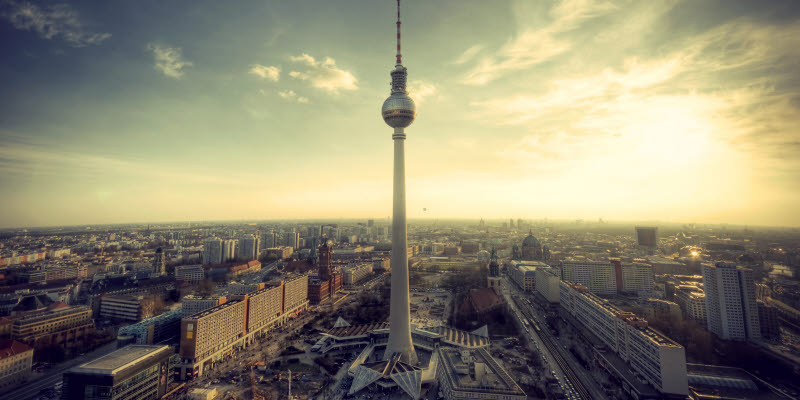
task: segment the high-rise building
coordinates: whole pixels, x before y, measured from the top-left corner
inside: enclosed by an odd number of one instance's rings
[[[702,268],[706,307],[708,330],[723,339],[743,341],[748,340],[757,340],[761,338],[761,332],[752,270],[732,263],[719,262],[714,265],[704,264]]]
[[[260,253],[260,244],[256,237],[252,235],[246,235],[239,240],[239,252],[238,256],[240,260],[248,261],[257,259]]]
[[[298,232],[292,231],[293,232],[288,232],[286,235],[286,246],[291,247],[294,249],[298,249],[300,246],[299,247],[300,241],[300,236]]]
[[[398,353],[401,361],[414,364],[418,361],[411,337],[409,278],[407,248],[407,238],[404,143],[406,138],[405,130],[416,118],[416,106],[406,90],[407,70],[402,64],[400,37],[401,26],[399,4],[398,0],[397,39],[396,67],[390,73],[392,79],[390,95],[382,105],[382,117],[387,124],[394,129],[392,137],[394,144],[393,200],[392,237],[392,258],[391,263],[394,267],[391,278],[390,323],[390,333],[384,359],[390,359]]]
[[[642,297],[650,297],[654,291],[654,278],[653,269],[651,265],[643,263],[632,262],[634,263],[623,263],[621,266],[621,276],[622,280],[621,285],[622,292],[636,294]]]
[[[368,222],[368,227],[374,227],[374,223],[375,223],[374,219],[369,219]]]
[[[203,254],[203,265],[210,265],[221,264],[223,261],[223,243],[221,239],[215,237],[211,237],[206,239],[204,243]]]
[[[223,249],[223,262],[234,261],[236,258],[237,240],[233,239],[228,239],[223,241],[222,247]]]
[[[602,262],[583,260],[565,260],[561,266],[561,276],[562,280],[580,284],[588,287],[591,292],[602,295],[612,295],[617,293],[617,285],[616,272],[613,264],[607,260]]]
[[[648,247],[657,247],[657,235],[658,227],[635,227],[636,237],[638,245]]]

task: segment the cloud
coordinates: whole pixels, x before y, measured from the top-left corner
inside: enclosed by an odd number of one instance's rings
[[[182,52],[181,48],[164,46],[158,44],[150,43],[147,48],[153,53],[155,61],[154,69],[161,71],[166,76],[176,79],[180,79],[184,73],[184,68],[193,66],[192,62],[184,60],[182,56]]]
[[[463,64],[467,62],[472,60],[479,52],[483,50],[485,46],[481,45],[473,45],[462,53],[457,59],[453,61],[453,64]]]
[[[550,60],[572,48],[574,42],[564,37],[564,33],[574,30],[584,21],[607,14],[616,9],[614,5],[606,1],[584,0],[564,0],[550,9],[548,15],[550,22],[540,27],[531,27],[531,21],[538,21],[540,17],[538,10],[529,10],[530,2],[518,1],[515,13],[518,19],[519,31],[516,36],[510,39],[498,50],[492,54],[479,58],[476,65],[463,76],[462,83],[473,85],[484,85],[511,72],[524,70]],[[462,54],[457,61],[473,59],[480,50],[473,46]]]
[[[309,99],[305,97],[301,96],[299,96],[292,90],[287,90],[285,91],[279,91],[278,93],[280,97],[286,100],[291,101],[295,101],[298,103],[307,104],[309,103]]]
[[[49,39],[59,38],[74,47],[84,47],[90,45],[97,45],[112,36],[110,33],[94,33],[86,32],[83,25],[79,20],[79,14],[66,4],[45,5],[41,7],[27,2],[5,1],[0,4],[5,6],[2,15],[17,29],[36,32],[41,38]]]
[[[288,73],[293,78],[309,82],[312,87],[324,90],[332,93],[336,93],[340,90],[352,91],[358,89],[357,80],[351,72],[337,67],[334,59],[326,56],[322,61],[318,61],[313,57],[304,53],[302,55],[289,57],[291,61],[305,68],[299,71],[293,70]]]
[[[409,95],[413,98],[416,103],[421,103],[430,97],[438,95],[438,90],[436,86],[429,82],[419,81],[414,80],[409,82],[408,89]]]
[[[260,77],[274,82],[278,82],[280,75],[280,68],[273,66],[267,66],[256,64],[250,68],[249,73],[256,75]]]

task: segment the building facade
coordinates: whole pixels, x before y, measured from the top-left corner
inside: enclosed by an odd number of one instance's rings
[[[584,285],[561,281],[560,285],[561,289],[560,306],[595,335],[612,351],[625,361],[636,375],[647,382],[661,393],[686,397],[688,393],[688,380],[684,348],[663,334],[648,327],[647,321],[632,313],[623,311],[589,291]]]
[[[223,261],[223,243],[221,239],[214,237],[205,239],[203,250],[203,265],[212,265],[221,264]]]
[[[593,293],[601,295],[613,295],[617,293],[617,285],[616,272],[614,266],[611,262],[607,261],[571,260],[562,261],[561,268],[561,280],[576,283],[586,286]]]
[[[33,348],[18,341],[3,338],[0,342],[0,390],[17,385],[28,380],[31,372],[33,353]]]
[[[353,285],[357,283],[363,279],[371,275],[373,271],[373,265],[370,263],[361,263],[354,265],[343,268],[343,284],[348,286]]]
[[[706,264],[702,266],[708,329],[722,339],[743,341],[748,340],[757,340],[761,338],[761,332],[752,270],[730,263],[719,262],[713,265]]]
[[[172,348],[168,346],[128,345],[106,355],[73,368],[63,374],[62,400],[157,400],[166,394],[169,385],[173,380],[173,371],[176,359]]]
[[[557,270],[547,267],[549,268],[538,268],[536,271],[536,280],[535,284],[537,292],[543,296],[549,303],[559,303],[559,296],[560,288],[559,290],[560,278]]]
[[[60,308],[34,313],[15,319],[11,328],[11,338],[29,345],[35,349],[39,349],[54,345],[61,347],[68,353],[81,350],[85,348],[89,334],[93,332],[95,327],[92,317],[92,311],[87,307],[81,306],[71,307],[67,306]]]

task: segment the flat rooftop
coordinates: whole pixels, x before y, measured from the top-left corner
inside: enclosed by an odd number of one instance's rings
[[[86,374],[109,375],[114,375],[123,370],[147,359],[166,352],[172,353],[170,346],[142,345],[128,345],[99,358],[85,363],[71,369],[70,372]]]

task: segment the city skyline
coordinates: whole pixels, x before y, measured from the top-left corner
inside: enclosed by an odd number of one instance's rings
[[[800,226],[796,132],[792,129],[800,104],[794,67],[800,59],[800,10],[790,2],[666,2],[627,5],[601,1],[527,2],[411,2],[404,17],[406,48],[414,66],[409,92],[425,111],[410,133],[407,176],[408,218],[520,218],[646,220],[774,226]],[[0,187],[5,195],[0,227],[44,226],[138,222],[321,218],[367,218],[390,215],[390,165],[385,129],[375,109],[390,82],[384,71],[391,52],[393,3],[325,2],[310,8],[279,2],[230,7],[215,4],[39,5],[7,0],[0,5],[0,30],[6,58],[0,64],[5,91],[0,116]]]

